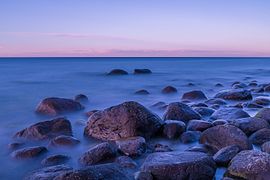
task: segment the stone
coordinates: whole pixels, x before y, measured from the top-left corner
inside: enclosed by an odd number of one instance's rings
[[[236,145],[231,145],[233,146],[228,146],[221,149],[213,156],[214,161],[215,161],[218,166],[223,166],[227,167],[232,158],[234,157],[240,152],[240,148]]]
[[[185,123],[181,121],[171,120],[166,120],[164,125],[163,128],[163,135],[168,138],[171,139],[179,137],[184,131],[185,131],[186,127]]]
[[[158,143],[159,144],[155,144],[152,148],[151,146],[152,152],[167,152],[174,151],[167,145],[166,145]]]
[[[77,145],[81,142],[79,140],[71,136],[61,135],[59,136],[58,136],[51,140],[49,144],[49,147],[72,147]]]
[[[264,107],[255,103],[249,102],[251,103],[244,103],[243,106],[247,108],[254,108],[257,109],[262,108]]]
[[[84,135],[88,137],[92,137],[103,140],[117,140],[123,138],[138,136],[142,136],[148,138],[155,135],[160,129],[163,123],[163,121],[155,114],[150,111],[140,104],[131,100],[130,102],[126,102],[119,105],[108,108],[102,111],[98,111],[89,117],[87,125],[84,131]]]
[[[218,120],[213,121],[212,123],[214,126],[227,124],[228,122],[225,120],[218,119]]]
[[[259,110],[255,116],[255,117],[260,118],[266,120],[269,124],[270,122],[270,108],[264,108],[260,110]]]
[[[100,110],[92,110],[87,112],[86,111],[86,116],[89,117],[95,113],[99,111]]]
[[[252,143],[253,144],[257,145],[261,145],[266,142],[269,141],[270,141],[270,129],[266,128],[262,128],[264,129],[261,129],[255,132],[251,135],[250,136],[249,138]]]
[[[267,106],[270,105],[270,99],[266,97],[263,97],[259,96],[261,97],[256,97],[253,101],[253,103],[263,106]]]
[[[143,89],[141,90],[139,90],[135,92],[135,94],[140,95],[146,95],[150,94],[147,90]]]
[[[266,141],[268,142],[263,143],[261,147],[261,149],[263,152],[270,153],[270,141]]]
[[[160,110],[165,110],[167,106],[168,105],[164,102],[158,102],[154,104],[149,107],[154,108]]]
[[[82,103],[88,102],[88,97],[86,95],[82,94],[79,94],[75,96],[74,99],[76,101]]]
[[[118,163],[121,167],[128,168],[135,168],[137,167],[137,163],[130,158],[131,157],[125,156],[119,156],[121,157],[117,157],[115,161],[115,163]]]
[[[181,135],[181,139],[182,143],[186,144],[189,143],[195,142],[199,140],[201,135],[201,132],[199,131],[187,131],[185,132]]]
[[[210,118],[213,120],[221,119],[225,120],[238,119],[243,118],[250,117],[248,113],[241,109],[237,108],[229,107],[231,108],[222,108],[217,110],[212,114]]]
[[[269,85],[265,87],[264,88],[265,93],[266,92],[270,92],[270,85]]]
[[[44,154],[48,151],[46,147],[40,146],[35,146],[33,147],[29,147],[17,150],[12,153],[11,156],[16,159],[27,159],[34,158],[40,156]]]
[[[202,120],[192,120],[188,122],[187,129],[189,131],[203,131],[213,126],[212,123]]]
[[[210,99],[205,101],[206,104],[213,105],[225,105],[228,103],[226,101],[220,98],[213,98],[215,99]]]
[[[65,155],[60,155],[60,154],[58,155],[53,155],[49,156],[42,160],[41,164],[44,166],[51,166],[63,164],[69,161],[70,159],[70,157]]]
[[[175,87],[171,86],[168,86],[162,89],[162,93],[165,94],[177,93],[177,89]]]
[[[84,109],[84,107],[78,102],[71,99],[59,98],[55,97],[51,97],[49,98],[43,99],[38,105],[36,109],[36,111],[37,113],[51,116],[54,116],[68,112],[73,112],[78,111]]]
[[[222,91],[215,95],[215,98],[221,98],[227,100],[232,100],[236,101],[245,100],[250,100],[252,99],[252,95],[251,95],[250,91],[246,90],[230,90],[228,91]]]
[[[212,147],[207,145],[201,144],[197,145],[196,145],[189,148],[184,151],[198,152],[205,153],[211,156],[212,156],[217,152],[216,149],[215,149]]]
[[[134,74],[150,74],[153,72],[149,69],[134,69]]]
[[[137,137],[132,137],[128,138],[120,139],[116,141],[115,142],[120,152],[126,155],[127,156],[139,156],[143,154],[145,152],[146,148],[146,143],[144,138],[139,136]]]
[[[207,99],[207,98],[203,92],[198,90],[193,90],[195,91],[190,91],[183,94],[182,99],[185,100],[193,100],[191,101],[196,100],[203,100]]]
[[[8,149],[12,151],[15,150],[16,150],[26,144],[22,143],[23,142],[15,142],[13,143],[8,144]]]
[[[115,69],[111,70],[108,74],[107,72],[107,75],[128,75],[128,72],[124,70],[120,69]]]
[[[216,85],[215,83],[215,87],[224,87],[221,83],[217,83]]]
[[[208,117],[212,115],[215,111],[215,109],[206,107],[194,107],[196,108],[192,108],[197,112],[203,117]]]
[[[197,108],[198,107],[199,108],[204,107],[208,107],[208,105],[204,103],[200,102],[198,103],[192,104],[191,107]]]
[[[151,173],[147,172],[138,171],[140,172],[136,172],[135,175],[134,179],[137,180],[153,180],[153,175],[152,177]]]

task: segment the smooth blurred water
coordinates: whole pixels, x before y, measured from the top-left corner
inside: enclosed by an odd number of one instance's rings
[[[96,142],[86,141],[83,138],[83,127],[76,124],[76,120],[87,120],[84,112],[95,109],[101,109],[129,100],[134,100],[139,102],[148,107],[153,104],[159,101],[163,101],[167,103],[180,100],[182,93],[186,91],[198,89],[202,90],[210,97],[218,91],[230,87],[231,83],[235,81],[239,81],[248,83],[253,80],[263,83],[269,82],[270,68],[270,58],[0,58],[0,145],[2,149],[0,153],[0,162],[4,165],[0,169],[0,179],[18,179],[25,175],[25,173],[40,167],[40,159],[29,161],[18,161],[11,159],[6,145],[13,141],[12,137],[14,133],[32,124],[48,118],[37,115],[34,112],[36,106],[42,98],[54,96],[58,97],[73,98],[76,94],[83,93],[89,97],[89,101],[84,111],[66,115],[73,125],[74,136],[82,141],[81,145],[73,149],[62,149],[49,152],[54,155],[57,151],[73,156],[71,165],[76,166],[78,157],[89,147]],[[107,76],[104,74],[115,68],[119,68],[127,70],[130,74],[126,76]],[[179,92],[170,96],[161,94],[161,89],[168,85],[175,86]],[[146,75],[133,75],[132,72],[136,68],[148,68],[152,70],[154,74]],[[140,89],[145,89],[149,91],[151,95],[143,96],[135,95],[134,92]],[[219,88],[215,87],[216,82],[224,85],[224,88]],[[188,147],[180,144],[176,149],[180,148],[184,149]],[[162,115],[162,111],[157,111],[151,109],[160,115]],[[194,83],[196,86],[188,86],[187,83]]]

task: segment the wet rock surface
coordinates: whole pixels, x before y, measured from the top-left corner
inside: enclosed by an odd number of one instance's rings
[[[107,75],[128,75],[128,72],[124,70],[120,69],[115,69],[111,70],[108,74],[107,72]]]
[[[129,137],[131,138],[126,138],[115,141],[116,144],[119,150],[119,151],[128,156],[139,156],[143,154],[146,150],[146,143],[144,138],[142,137]]]
[[[171,86],[165,86],[167,87],[163,88],[161,92],[164,94],[168,94],[177,93],[177,89],[175,87]]]
[[[166,120],[164,125],[163,126],[163,135],[168,138],[171,139],[179,137],[184,131],[185,131],[186,127],[185,123],[181,121],[171,120]]]
[[[227,120],[243,118],[250,117],[248,113],[241,109],[237,108],[221,108],[223,109],[219,109],[212,114],[210,118],[214,120],[220,119]]]
[[[49,144],[49,147],[72,147],[77,145],[81,142],[79,140],[71,136],[61,135],[59,136],[58,136],[51,140]]]
[[[252,144],[258,145],[262,145],[264,143],[268,141],[270,141],[270,129],[264,128],[265,129],[261,129],[253,133],[249,138]]]
[[[150,94],[147,90],[143,89],[136,91],[135,94],[140,95],[146,95]]]
[[[251,95],[250,91],[244,90],[231,90],[229,91],[224,91],[220,92],[217,94],[216,94],[215,98],[220,98],[226,100],[233,100],[237,101],[244,100],[250,100],[252,99],[252,95]]]
[[[213,156],[214,161],[215,161],[218,166],[226,166],[224,167],[228,166],[228,165],[232,158],[236,156],[240,150],[240,148],[236,145],[231,145],[233,146],[228,146],[221,149]]]
[[[208,98],[206,96],[202,91],[196,90],[188,92],[187,92],[183,94],[182,99],[185,100],[204,100]]]
[[[134,69],[134,74],[150,74],[153,72],[149,69]]]
[[[69,161],[70,159],[70,157],[65,155],[60,155],[60,154],[58,155],[52,155],[47,157],[41,161],[41,164],[44,166],[51,166],[63,164]]]
[[[200,131],[188,131],[184,132],[181,136],[181,142],[187,144],[185,143],[190,143],[198,141],[200,139],[201,133]]]
[[[11,154],[12,158],[24,160],[22,159],[28,159],[37,157],[42,155],[46,153],[47,152],[48,152],[47,148],[42,146],[36,146],[34,147],[29,147],[21,149],[15,151]]]
[[[189,131],[203,131],[213,126],[212,123],[202,120],[192,120],[188,122],[187,129]]]

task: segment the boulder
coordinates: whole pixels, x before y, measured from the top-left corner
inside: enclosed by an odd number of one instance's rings
[[[74,99],[76,101],[82,103],[88,102],[88,97],[86,95],[82,94],[79,94],[75,96]]]
[[[128,72],[124,70],[120,69],[115,69],[111,70],[108,74],[107,72],[107,75],[128,75]]]
[[[214,161],[215,161],[218,166],[223,166],[227,167],[232,158],[234,157],[240,152],[240,148],[236,145],[231,145],[233,146],[228,146],[221,149],[213,156]]]
[[[196,108],[192,108],[197,112],[203,117],[208,117],[212,115],[215,111],[213,108],[203,107],[194,107]]]
[[[103,140],[117,140],[123,138],[138,136],[142,136],[148,138],[156,134],[162,126],[163,122],[156,114],[154,114],[143,106],[136,102],[130,101],[131,102],[126,102],[119,105],[108,108],[102,111],[98,111],[89,117],[87,125],[84,131],[84,135],[88,137],[92,137]]]
[[[134,69],[134,74],[150,74],[153,72],[149,69]]]
[[[171,86],[168,86],[162,89],[162,93],[165,94],[177,93],[177,89],[175,87]]]
[[[89,117],[95,113],[99,111],[100,110],[92,110],[87,112],[86,111],[86,116]]]
[[[232,108],[222,108],[217,110],[212,114],[210,118],[213,120],[221,119],[226,120],[236,119],[250,117],[248,113],[241,109],[237,108],[236,108],[230,107]]]
[[[150,154],[145,160],[140,170],[144,172],[149,172],[152,174],[153,178],[158,180],[171,179],[211,179],[215,176],[216,167],[215,163],[212,158],[204,153],[194,152],[184,152],[162,152]]]
[[[12,153],[11,156],[16,159],[26,159],[38,157],[38,156],[42,155],[48,151],[46,147],[40,146],[35,146],[33,147],[29,147],[17,150]]]
[[[135,92],[135,94],[140,95],[146,95],[150,94],[147,90],[143,89],[141,90],[139,90]]]
[[[243,103],[243,105],[241,106],[248,108],[259,109],[264,107],[255,103],[249,102],[247,103]]]
[[[186,143],[184,144],[195,142],[199,140],[201,135],[201,132],[199,131],[187,131],[182,134],[180,140],[181,138],[182,143]]]
[[[8,149],[11,150],[11,151],[16,150],[24,145],[25,145],[25,143],[19,142],[16,142],[8,144]]]
[[[237,145],[239,146],[241,150],[251,149],[252,148],[251,144],[248,139],[244,132],[238,128],[234,126],[230,125],[217,125],[219,126],[215,126],[208,129],[203,132],[200,138],[200,143],[204,144],[209,145],[219,150],[225,147],[232,145]]]
[[[14,137],[17,138],[22,138],[30,140],[44,140],[53,138],[59,135],[67,135],[71,136],[72,134],[72,129],[70,121],[64,118],[58,118],[56,119],[50,120],[37,123],[16,133]]]
[[[269,141],[270,141],[270,129],[266,128],[262,129],[261,129],[253,133],[249,138],[252,143],[253,144],[257,145],[261,145],[266,142]]]
[[[217,83],[216,85],[215,83],[215,87],[224,87],[221,83]]]
[[[179,137],[184,131],[185,131],[186,127],[185,123],[181,121],[171,120],[166,120],[164,125],[163,128],[163,135],[168,138],[171,139]]]
[[[206,145],[202,144],[198,144],[200,145],[197,145],[190,147],[184,151],[198,152],[205,153],[211,156],[212,156],[217,152],[216,149],[213,148],[213,147]]]
[[[58,136],[51,140],[49,144],[49,147],[72,147],[77,145],[81,142],[79,140],[71,136],[61,135],[59,136]]]
[[[174,102],[175,103],[170,103],[166,109],[166,111],[163,117],[164,120],[178,120],[182,121],[186,123],[190,120],[197,119],[201,119],[201,118],[200,114],[193,110],[192,108],[185,104],[184,103]]]
[[[259,96],[261,97],[256,97],[252,102],[259,105],[263,106],[267,106],[270,105],[270,99],[266,97],[263,97]]]
[[[269,125],[267,121],[266,120],[254,117],[246,117],[248,118],[243,118],[239,119],[229,120],[229,124],[233,125],[237,127],[243,131],[247,136],[249,136],[253,133],[261,129],[265,128],[269,128]]]
[[[121,157],[117,157],[115,161],[115,163],[118,163],[121,167],[128,168],[135,168],[137,167],[137,163],[130,158],[131,157],[125,156],[119,156]]]
[[[167,145],[166,145],[158,143],[158,144],[151,145],[147,148],[149,148],[151,153],[154,152],[167,152],[174,151]]]
[[[82,165],[87,166],[96,164],[101,163],[107,160],[115,158],[117,154],[117,148],[113,145],[107,142],[106,142],[99,144],[91,148],[86,152],[79,158],[79,163]]]
[[[266,120],[269,124],[270,122],[270,108],[264,108],[260,110],[259,110],[257,114],[256,113],[255,117],[260,118]]]
[[[231,177],[234,179],[259,179],[269,179],[270,175],[270,155],[266,153],[254,150],[244,150],[246,151],[242,151],[235,156],[231,161],[226,173],[225,172],[225,176]]]
[[[270,85],[269,85],[265,87],[264,88],[265,93],[266,92],[270,92]]]
[[[167,105],[165,102],[158,102],[154,104],[149,107],[154,108],[159,110],[163,110],[166,109]]]
[[[41,164],[44,166],[51,166],[63,164],[69,161],[70,159],[70,157],[65,155],[60,155],[60,154],[58,155],[53,155],[49,156],[42,160]]]
[[[231,87],[234,89],[241,89],[249,87],[244,83],[237,83],[239,84],[235,84]]]
[[[195,91],[190,91],[183,94],[182,99],[185,100],[203,100],[207,99],[207,98],[203,92],[198,90],[193,90]]]
[[[202,120],[192,120],[188,122],[187,129],[189,131],[203,131],[213,126],[212,123]]]
[[[213,98],[215,99],[210,99],[205,101],[206,104],[211,105],[225,105],[228,103],[226,101],[220,98]]]
[[[140,172],[136,172],[134,176],[134,179],[137,180],[153,180],[153,175],[152,177],[151,173],[147,172],[138,171]]]
[[[218,120],[213,121],[212,123],[214,126],[227,124],[228,122],[225,120],[218,119]]]
[[[146,143],[144,138],[139,136],[137,137],[133,137],[120,139],[116,141],[115,142],[119,150],[119,151],[128,156],[139,156],[143,154],[145,152],[146,148]]]
[[[71,99],[59,98],[55,97],[52,97],[44,99],[37,105],[36,111],[37,113],[46,115],[55,116],[64,113],[69,112],[73,112],[78,111],[84,109],[84,107],[78,102]]]
[[[270,141],[266,141],[268,142],[263,143],[261,147],[261,149],[263,152],[270,153]]]
[[[222,91],[215,95],[215,98],[221,98],[227,100],[232,100],[236,101],[245,100],[250,100],[252,99],[252,95],[251,95],[250,91],[246,90],[230,90],[228,91]]]

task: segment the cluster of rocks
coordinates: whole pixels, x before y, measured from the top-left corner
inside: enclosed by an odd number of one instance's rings
[[[111,70],[108,74],[107,72],[107,75],[126,75],[130,74],[126,71],[122,69],[115,69]],[[153,72],[149,69],[134,69],[133,74],[137,75],[142,74],[150,74]]]
[[[10,145],[12,151],[11,156],[15,159],[26,159],[38,157],[45,157],[41,162],[44,167],[27,175],[25,179],[128,179],[146,180],[155,179],[214,179],[217,167],[226,167],[224,179],[270,179],[270,108],[266,108],[270,104],[270,100],[266,96],[262,97],[257,95],[258,91],[267,92],[270,85],[259,85],[253,82],[248,85],[238,82],[232,84],[232,89],[217,93],[213,98],[209,98],[201,91],[197,90],[184,93],[179,102],[173,102],[168,104],[161,102],[157,103],[150,107],[164,109],[164,113],[162,118],[144,106],[134,101],[128,101],[105,109],[88,112],[88,120],[83,131],[85,138],[92,138],[104,141],[91,147],[85,152],[81,154],[77,160],[81,168],[77,169],[64,164],[72,158],[62,154],[57,154],[46,157],[46,153],[52,148],[77,146],[81,142],[73,136],[70,120],[62,117],[34,124],[16,133],[13,137],[18,141]],[[41,114],[54,115],[81,110],[83,107],[80,102],[87,99],[82,94],[73,100],[60,98],[46,98],[38,106],[36,112]],[[200,144],[191,146],[184,151],[175,150],[164,144],[153,144],[151,140],[156,137],[177,140],[184,144],[196,142]],[[46,146],[39,146],[25,147],[24,143],[29,141],[33,142],[42,141],[48,142]],[[253,118],[244,109],[249,107],[260,109]],[[136,158],[144,158],[143,163],[137,163]],[[249,102],[259,106],[246,106]],[[257,146],[262,150],[254,150],[253,145]],[[167,88],[167,91],[174,92],[173,88]]]

